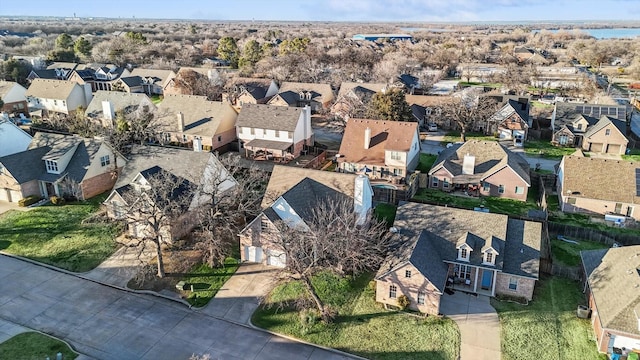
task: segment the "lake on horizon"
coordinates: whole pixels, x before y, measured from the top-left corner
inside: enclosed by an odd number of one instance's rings
[[[593,29],[582,29],[577,28],[573,29],[561,29],[565,31],[579,30],[588,34],[598,39],[627,38],[634,38],[640,36],[640,28],[615,28]],[[412,27],[410,28],[401,28],[402,31],[411,32],[421,31],[442,32],[456,31],[452,29],[432,28],[426,28]],[[551,32],[557,32],[560,30],[547,30]],[[532,32],[539,32],[541,29],[536,29]]]

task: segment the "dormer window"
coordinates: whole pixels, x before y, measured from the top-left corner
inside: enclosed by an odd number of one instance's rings
[[[58,165],[56,161],[54,160],[45,160],[45,162],[46,168],[48,173],[59,173]]]
[[[462,245],[458,250],[458,260],[465,261],[469,261],[470,250],[468,246],[466,245]]]
[[[304,100],[305,99],[305,95],[304,92],[300,92],[299,95],[300,100]]]
[[[306,94],[306,98],[307,100],[311,100],[312,96],[312,93],[311,92],[307,92]]]
[[[493,254],[491,252],[487,252],[485,255],[485,262],[488,263],[493,263]]]

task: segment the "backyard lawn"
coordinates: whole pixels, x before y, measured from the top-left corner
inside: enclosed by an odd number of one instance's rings
[[[493,213],[520,215],[526,215],[529,210],[538,210],[537,204],[533,201],[529,201],[525,202],[516,200],[493,197],[484,197],[478,198],[452,195],[442,191],[434,189],[420,189],[412,199],[443,206],[446,205],[466,209],[471,209],[482,206],[489,209]]]
[[[417,170],[418,170],[422,173],[428,173],[436,159],[437,159],[437,155],[434,155],[422,153],[420,154],[419,163],[416,169]]]
[[[481,133],[469,132],[465,132],[465,136],[467,140],[474,140],[495,141],[500,140],[494,136],[488,135]],[[441,142],[441,146],[445,146],[449,143],[455,143],[461,141],[460,136],[460,131],[452,131],[447,133],[446,133]]]
[[[453,360],[459,357],[460,338],[458,328],[452,320],[438,317],[423,317],[395,311],[387,311],[375,302],[375,291],[370,284],[371,275],[365,275],[352,280],[345,278],[338,278],[327,273],[316,276],[313,280],[314,286],[323,300],[339,312],[334,323],[328,325],[316,320],[314,316],[306,316],[288,306],[287,302],[302,295],[302,284],[295,282],[280,285],[273,290],[264,306],[258,309],[252,319],[253,324],[277,333],[285,334],[317,344],[356,354],[371,359],[391,359],[395,360],[414,359]]]
[[[376,205],[374,210],[374,214],[380,219],[384,220],[387,224],[388,228],[392,226],[395,219],[396,211],[397,207],[395,205],[384,203],[380,203]]]
[[[552,239],[551,244],[552,254],[554,263],[560,263],[569,266],[577,266],[581,264],[580,251],[585,250],[589,250],[609,248],[610,246],[606,244],[597,242],[570,239],[577,242],[576,244],[558,239]]]
[[[541,279],[536,287],[533,300],[528,306],[492,299],[491,303],[497,311],[500,318],[501,328],[502,360],[558,360],[607,359],[602,355],[597,352],[590,321],[577,318],[576,313],[577,305],[586,305],[586,300],[581,291],[580,283],[557,277]]]
[[[574,153],[577,149],[574,147],[559,147],[552,145],[549,141],[539,140],[528,140],[525,144],[524,152],[530,156],[542,156],[543,158],[554,159],[561,159],[565,155],[569,155]]]
[[[77,358],[78,354],[73,351],[65,343],[49,336],[35,332],[25,332],[17,335],[0,344],[0,359],[26,360],[39,359],[56,359],[56,353],[62,353],[64,360],[69,360]]]
[[[80,202],[59,206],[41,206],[25,212],[21,211],[10,211],[0,216],[0,250],[75,272],[84,272],[94,268],[114,252],[116,248],[115,238],[118,233],[118,226],[112,222],[92,221],[82,222],[91,217],[99,210],[100,204],[106,196],[102,195],[85,202]]]

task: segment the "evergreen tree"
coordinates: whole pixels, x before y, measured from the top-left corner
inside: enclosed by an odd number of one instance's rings
[[[380,120],[403,121],[415,121],[412,115],[411,108],[406,101],[404,93],[400,89],[395,89],[377,93],[373,96],[369,105],[368,115],[371,119]]]
[[[231,37],[224,37],[219,40],[217,51],[220,58],[229,62],[232,68],[238,68],[239,52],[238,47],[235,38]]]

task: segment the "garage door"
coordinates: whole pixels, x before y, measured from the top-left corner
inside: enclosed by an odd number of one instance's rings
[[[9,201],[16,203],[23,198],[21,192],[19,191],[13,190],[9,190],[9,194],[10,198]]]
[[[589,149],[589,151],[594,152],[602,152],[603,148],[603,144],[601,143],[591,143]]]
[[[613,154],[620,154],[620,145],[609,144],[607,147],[606,153]]]
[[[245,246],[244,248],[245,256],[245,260],[251,262],[255,262],[259,263],[262,262],[262,249],[261,247],[249,246]]]
[[[267,260],[267,265],[278,267],[285,267],[286,263],[286,256],[284,252],[280,251],[273,250],[269,250]]]
[[[4,188],[0,188],[0,201],[9,201],[9,190]]]

